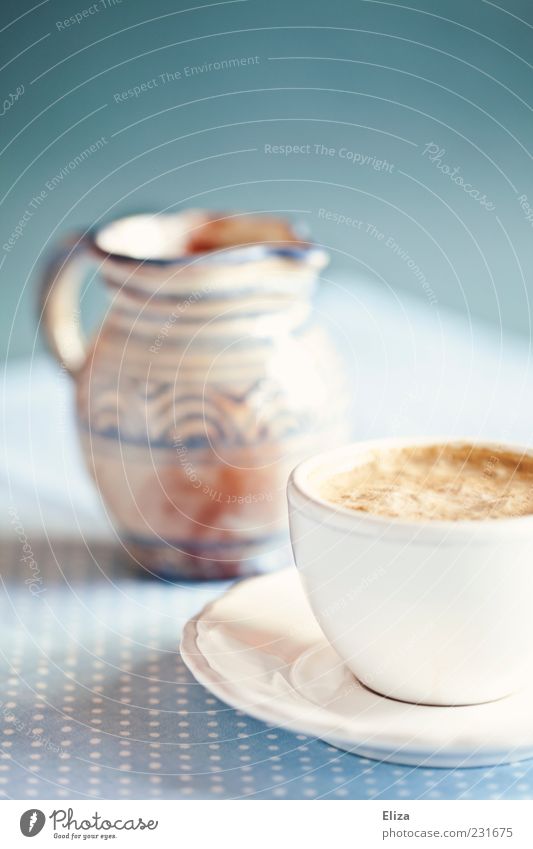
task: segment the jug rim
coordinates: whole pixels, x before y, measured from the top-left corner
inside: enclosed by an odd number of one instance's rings
[[[119,217],[89,230],[86,236],[91,248],[99,257],[122,263],[140,264],[155,267],[182,266],[212,266],[238,264],[262,261],[270,259],[291,260],[320,269],[330,261],[327,251],[312,240],[301,222],[294,223],[283,217],[259,212],[229,212],[193,209],[172,213],[137,213]],[[255,241],[247,241],[217,246],[215,241],[210,247],[202,249],[194,248],[192,233],[239,221],[252,224],[277,229],[279,235],[284,228],[286,238],[267,239]],[[178,240],[175,254],[170,239],[157,256],[154,247],[143,252],[138,247],[141,227],[151,228],[152,244],[163,246],[165,237],[164,228],[171,220],[181,228],[181,251]],[[128,243],[132,245],[130,250],[123,250]],[[159,235],[154,229],[159,228]]]

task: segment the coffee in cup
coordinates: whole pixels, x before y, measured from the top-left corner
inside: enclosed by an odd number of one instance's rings
[[[320,487],[320,496],[336,505],[367,513],[413,521],[443,520],[450,521],[497,519],[533,514],[533,458],[506,450],[464,443],[454,444],[437,444],[417,445],[375,452],[354,467],[327,478]]]
[[[293,553],[309,603],[328,641],[362,684],[385,696],[404,701],[434,705],[465,705],[492,701],[515,692],[528,682],[533,661],[533,498],[533,451],[526,448],[467,440],[439,441],[430,438],[373,440],[330,450],[304,461],[293,471],[288,485],[289,513]]]

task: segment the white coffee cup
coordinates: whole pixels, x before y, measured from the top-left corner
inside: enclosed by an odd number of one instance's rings
[[[466,439],[421,438],[369,440],[319,454],[299,464],[290,477],[288,488],[290,529],[294,555],[311,607],[327,638],[361,683],[385,696],[410,702],[438,705],[477,704],[502,698],[526,685],[533,665],[533,515],[485,520],[439,521],[406,521],[354,511],[323,499],[319,494],[321,482],[364,461],[370,452],[426,444],[480,444],[492,451],[509,450],[519,454],[533,454],[532,449]]]

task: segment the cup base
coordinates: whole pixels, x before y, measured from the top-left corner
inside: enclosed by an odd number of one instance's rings
[[[502,695],[486,698],[473,700],[441,701],[434,701],[422,699],[418,700],[403,698],[396,696],[370,686],[359,677],[352,671],[352,673],[362,687],[371,693],[394,702],[410,705],[415,705],[423,707],[448,708],[460,708],[483,705],[501,701],[508,698],[516,693],[516,690],[512,690]]]

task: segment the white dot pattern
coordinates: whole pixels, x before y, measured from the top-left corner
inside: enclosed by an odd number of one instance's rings
[[[533,767],[527,762],[492,768],[446,770],[403,767],[362,759],[317,740],[267,725],[221,703],[192,678],[177,653],[179,632],[186,619],[225,588],[220,585],[176,586],[122,572],[106,546],[93,546],[92,555],[99,564],[108,564],[103,576],[79,546],[65,545],[53,551],[68,581],[59,573],[53,557],[43,549],[38,559],[46,581],[47,593],[32,599],[14,569],[5,578],[6,641],[1,663],[3,701],[0,707],[0,796],[7,798],[140,798],[365,799],[531,798],[533,794]],[[17,550],[8,548],[11,563],[17,564]]]

